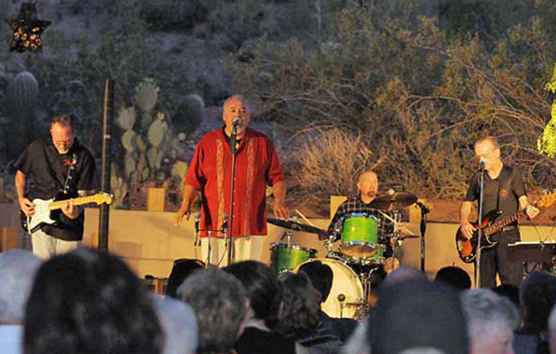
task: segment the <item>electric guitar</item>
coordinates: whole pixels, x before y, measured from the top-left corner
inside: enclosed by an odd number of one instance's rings
[[[476,257],[478,242],[478,230],[482,229],[481,245],[481,249],[486,249],[494,247],[497,244],[496,235],[499,232],[505,227],[517,221],[521,210],[516,213],[500,218],[502,211],[498,210],[492,210],[485,215],[480,223],[471,223],[476,228],[471,238],[467,239],[459,227],[455,236],[456,246],[460,259],[465,263],[473,263]],[[553,205],[556,201],[556,192],[543,195],[534,205],[540,208],[547,208]]]
[[[97,193],[97,194],[81,197],[60,200],[59,197],[50,199],[49,200],[35,199],[33,201],[35,212],[32,216],[27,216],[21,211],[21,218],[22,226],[30,235],[46,225],[50,225],[57,226],[60,222],[59,218],[54,215],[54,212],[63,208],[65,204],[71,200],[75,206],[90,204],[94,204],[98,205],[105,204],[111,204],[113,198],[111,194],[105,193]]]

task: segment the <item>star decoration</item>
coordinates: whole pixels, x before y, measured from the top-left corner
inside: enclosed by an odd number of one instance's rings
[[[7,21],[12,31],[12,37],[10,41],[10,51],[15,51],[20,52],[31,51],[35,52],[40,50],[42,46],[42,42],[41,35],[51,23],[50,21],[42,20],[38,19],[36,5],[33,3],[23,3],[20,9],[18,16]]]

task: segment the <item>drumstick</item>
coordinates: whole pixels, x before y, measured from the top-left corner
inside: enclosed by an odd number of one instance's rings
[[[391,222],[396,223],[396,221],[391,217],[385,213],[380,210],[377,211],[381,214],[383,215],[381,216],[383,216],[391,221]]]
[[[308,224],[312,226],[317,226],[315,225],[308,219],[297,209],[295,209],[295,212]]]

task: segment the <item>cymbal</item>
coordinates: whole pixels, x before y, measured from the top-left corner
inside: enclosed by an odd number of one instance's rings
[[[327,233],[326,231],[317,227],[305,224],[300,223],[295,221],[286,220],[273,218],[267,218],[268,223],[288,229],[296,231],[319,234],[319,235]]]
[[[377,209],[385,210],[400,209],[407,207],[417,202],[417,196],[411,193],[407,192],[396,192],[391,194],[383,194],[378,196],[370,203],[370,207]]]

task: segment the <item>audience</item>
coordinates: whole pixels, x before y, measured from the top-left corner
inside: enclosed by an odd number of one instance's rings
[[[413,271],[405,270],[393,279],[389,278],[401,269],[401,268],[387,276],[379,292],[379,299],[376,307],[367,319],[367,338],[372,353],[389,354],[397,354],[407,349],[422,348],[431,348],[450,354],[468,354],[468,340],[465,319],[459,298],[456,292],[439,284],[430,282]]]
[[[178,289],[178,297],[190,305],[194,310],[199,330],[199,342],[197,354],[219,354],[232,353],[236,341],[242,333],[242,327],[247,316],[248,300],[245,290],[239,281],[233,276],[219,269],[200,269],[192,273]]]
[[[41,260],[30,252],[23,250],[11,250],[0,254],[0,353],[9,354],[21,353],[23,330],[24,311],[25,303],[29,295],[36,272],[41,264]]]
[[[453,287],[454,289],[462,291],[471,288],[471,280],[469,276],[466,271],[458,267],[452,266],[448,266],[440,269],[437,273],[435,279],[436,282],[440,282],[445,285]]]
[[[548,334],[549,352],[552,354],[556,354],[556,306],[553,306],[553,307],[550,314],[548,322]]]
[[[522,282],[519,290],[522,315],[523,318],[522,325],[516,333],[514,343],[514,347],[517,354],[535,353],[539,354],[548,352],[547,331],[549,314],[556,301],[556,278],[544,272],[532,272]]]
[[[249,302],[249,312],[243,333],[236,344],[235,349],[240,354],[274,353],[279,354],[295,353],[295,342],[286,338],[279,334],[272,331],[277,321],[279,311],[282,300],[282,290],[279,282],[271,268],[257,261],[243,261],[224,268],[224,270],[237,278],[243,285],[246,291]]]
[[[308,277],[303,273],[298,274],[290,273],[283,273],[281,276],[281,281],[284,291],[282,307],[279,316],[279,320],[276,330],[285,336],[297,342],[301,347],[306,349],[310,353],[338,353],[342,343],[339,338],[332,334],[329,330],[320,320],[320,305],[321,295],[312,285]]]
[[[192,272],[198,269],[204,268],[204,263],[198,260],[192,259],[178,259],[174,261],[172,269],[168,279],[165,295],[178,299],[177,290],[178,288]]]
[[[304,272],[310,280],[314,288],[319,292],[321,305],[326,301],[331,291],[333,279],[333,272],[330,266],[319,261],[306,262],[299,268],[299,272]],[[343,343],[354,332],[357,326],[357,321],[345,318],[331,318],[321,310],[320,313],[320,320],[324,326],[328,328],[330,332],[339,338]]]
[[[499,295],[508,299],[518,308],[521,308],[519,296],[519,289],[517,286],[510,284],[500,284],[500,285],[493,289],[493,291]]]
[[[163,334],[157,317],[152,305],[150,294],[131,270],[117,257],[90,249],[83,248],[54,257],[44,263],[38,271],[26,307],[24,325],[24,354],[44,354],[48,353],[65,354],[93,354],[106,353],[129,354],[157,354],[162,352]]]
[[[153,304],[164,333],[165,340],[162,354],[194,354],[197,348],[198,334],[198,330],[194,312],[191,307],[183,302],[170,297],[165,297],[154,294],[152,296]]]
[[[519,317],[517,309],[510,300],[500,296],[489,289],[471,289],[462,293],[461,298],[466,317],[471,349],[469,354],[481,354],[485,353],[494,354],[513,354],[513,330],[519,325]]]
[[[518,288],[503,284],[495,289],[470,289],[471,281],[466,272],[457,267],[446,267],[439,270],[433,283],[417,270],[402,267],[388,275],[377,290],[379,300],[363,321],[330,318],[320,308],[331,292],[334,274],[331,267],[320,261],[307,262],[300,267],[298,274],[284,273],[278,278],[267,265],[256,261],[243,261],[221,269],[204,269],[199,261],[183,259],[175,262],[170,276],[166,297],[149,293],[134,273],[116,256],[85,248],[51,258],[43,263],[29,251],[17,250],[0,253],[0,347],[5,354],[91,354],[106,353],[129,354],[306,354],[514,354],[556,354],[556,278],[548,273],[532,272]]]

